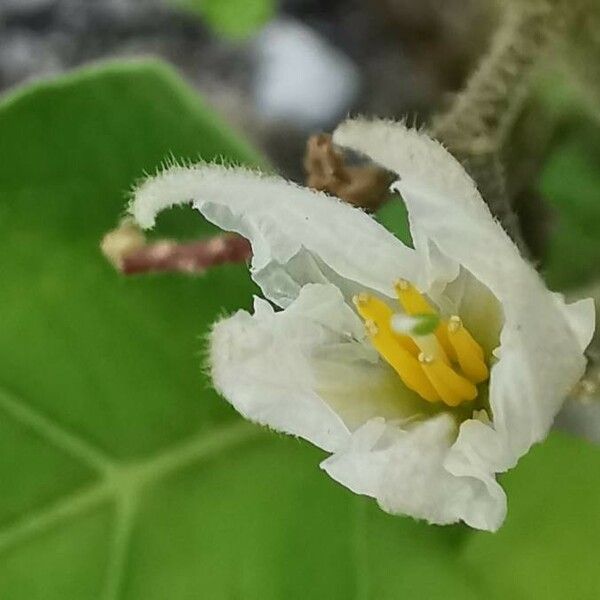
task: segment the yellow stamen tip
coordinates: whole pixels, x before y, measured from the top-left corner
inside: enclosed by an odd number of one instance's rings
[[[448,324],[448,330],[453,333],[458,331],[458,330],[462,328],[462,321],[460,317],[456,315],[450,317]]]
[[[357,306],[363,306],[369,302],[370,296],[366,293],[362,292],[359,294],[352,297],[353,303]]]
[[[366,334],[382,358],[395,370],[407,387],[429,402],[442,401],[449,406],[457,406],[463,402],[475,400],[478,392],[475,384],[489,379],[489,372],[481,346],[476,342],[457,315],[440,322],[437,310],[424,295],[405,279],[399,279],[393,283],[397,298],[403,309],[402,319],[423,319],[425,315],[435,318],[439,323],[433,332],[427,333],[402,330],[394,327],[393,321],[399,318],[385,300],[373,294],[363,292],[353,296],[353,302],[364,323]]]
[[[447,328],[449,341],[452,346],[458,362],[464,374],[474,383],[481,383],[489,378],[489,370],[485,362],[485,358],[482,348],[463,325],[461,320],[458,316],[454,316],[449,319]]]
[[[434,361],[433,357],[422,352],[421,352],[418,357],[419,362],[425,364],[430,364]]]
[[[435,314],[436,312],[434,308],[430,305],[428,300],[408,281],[403,279],[400,279],[395,282],[394,286],[395,292],[399,301],[405,312],[409,315]]]
[[[367,333],[371,336],[374,336],[378,334],[379,330],[378,326],[375,322],[371,320],[366,320],[364,326],[365,324],[365,329]]]

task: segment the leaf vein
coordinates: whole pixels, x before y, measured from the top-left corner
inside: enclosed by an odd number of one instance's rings
[[[55,446],[75,458],[98,471],[106,473],[115,469],[116,465],[108,456],[75,434],[71,432],[29,406],[24,400],[9,392],[3,386],[0,390],[0,409],[7,413],[17,421],[33,430]]]
[[[8,548],[33,537],[66,520],[105,501],[113,499],[117,501],[117,521],[113,546],[122,557],[112,557],[107,577],[106,592],[108,600],[118,597],[122,569],[120,565],[125,558],[131,526],[135,516],[136,500],[146,487],[196,462],[207,460],[252,440],[265,436],[262,429],[243,421],[235,421],[212,431],[208,434],[203,432],[169,448],[146,461],[116,467],[105,474],[102,480],[94,485],[81,488],[41,511],[28,515],[0,531],[0,554]]]
[[[87,509],[95,506],[111,498],[112,490],[106,481],[79,490],[67,497],[36,513],[28,515],[0,532],[0,553],[17,544],[49,529],[63,521],[76,516]]]
[[[106,600],[117,600],[121,596],[127,556],[131,538],[137,505],[137,495],[130,494],[123,497],[121,501],[117,503],[117,508],[112,547],[112,551],[109,555],[109,561],[106,576],[104,593],[102,597]]]

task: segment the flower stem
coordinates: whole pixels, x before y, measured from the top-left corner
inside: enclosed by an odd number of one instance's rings
[[[245,263],[251,256],[251,247],[246,239],[236,234],[222,234],[196,241],[185,243],[179,243],[169,240],[162,240],[152,243],[147,243],[142,233],[136,225],[127,219],[115,230],[108,233],[102,242],[101,249],[116,269],[126,275],[141,274],[153,272],[177,272],[189,274],[202,274],[209,268],[227,263]]]
[[[503,166],[499,154],[526,97],[532,72],[562,25],[562,19],[557,19],[557,12],[562,6],[562,0],[519,0],[505,3],[502,21],[491,42],[489,50],[469,79],[463,91],[459,93],[446,111],[433,120],[431,131],[462,163],[474,179],[490,209],[521,249],[528,254],[521,234],[519,221],[514,211],[507,191]]]

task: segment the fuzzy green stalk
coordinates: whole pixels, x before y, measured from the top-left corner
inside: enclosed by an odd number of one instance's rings
[[[522,237],[519,223],[508,194],[500,152],[506,140],[527,96],[532,73],[564,25],[563,13],[566,2],[546,0],[516,0],[503,3],[502,21],[492,40],[488,51],[469,79],[463,91],[458,94],[448,109],[433,120],[431,131],[462,163],[474,179],[490,209],[525,254],[529,254]]]

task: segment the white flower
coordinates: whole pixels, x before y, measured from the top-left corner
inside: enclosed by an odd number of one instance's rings
[[[584,372],[584,351],[594,330],[593,304],[587,300],[568,305],[548,290],[491,215],[465,170],[435,141],[399,123],[357,120],[343,123],[334,134],[334,142],[363,153],[400,176],[396,186],[408,208],[414,248],[407,247],[365,213],[324,194],[302,188],[278,178],[220,166],[173,167],[138,187],[130,211],[143,227],[151,227],[159,210],[189,201],[211,222],[249,238],[253,248],[252,275],[267,299],[255,298],[254,314],[240,311],[216,324],[211,336],[211,368],[215,387],[248,419],[306,439],[332,454],[321,465],[331,477],[357,493],[373,497],[389,513],[404,513],[439,524],[463,521],[476,529],[497,530],[506,515],[506,497],[494,475],[512,468],[534,443],[544,439],[565,397]],[[433,312],[435,333],[414,334],[416,321],[395,314]]]

